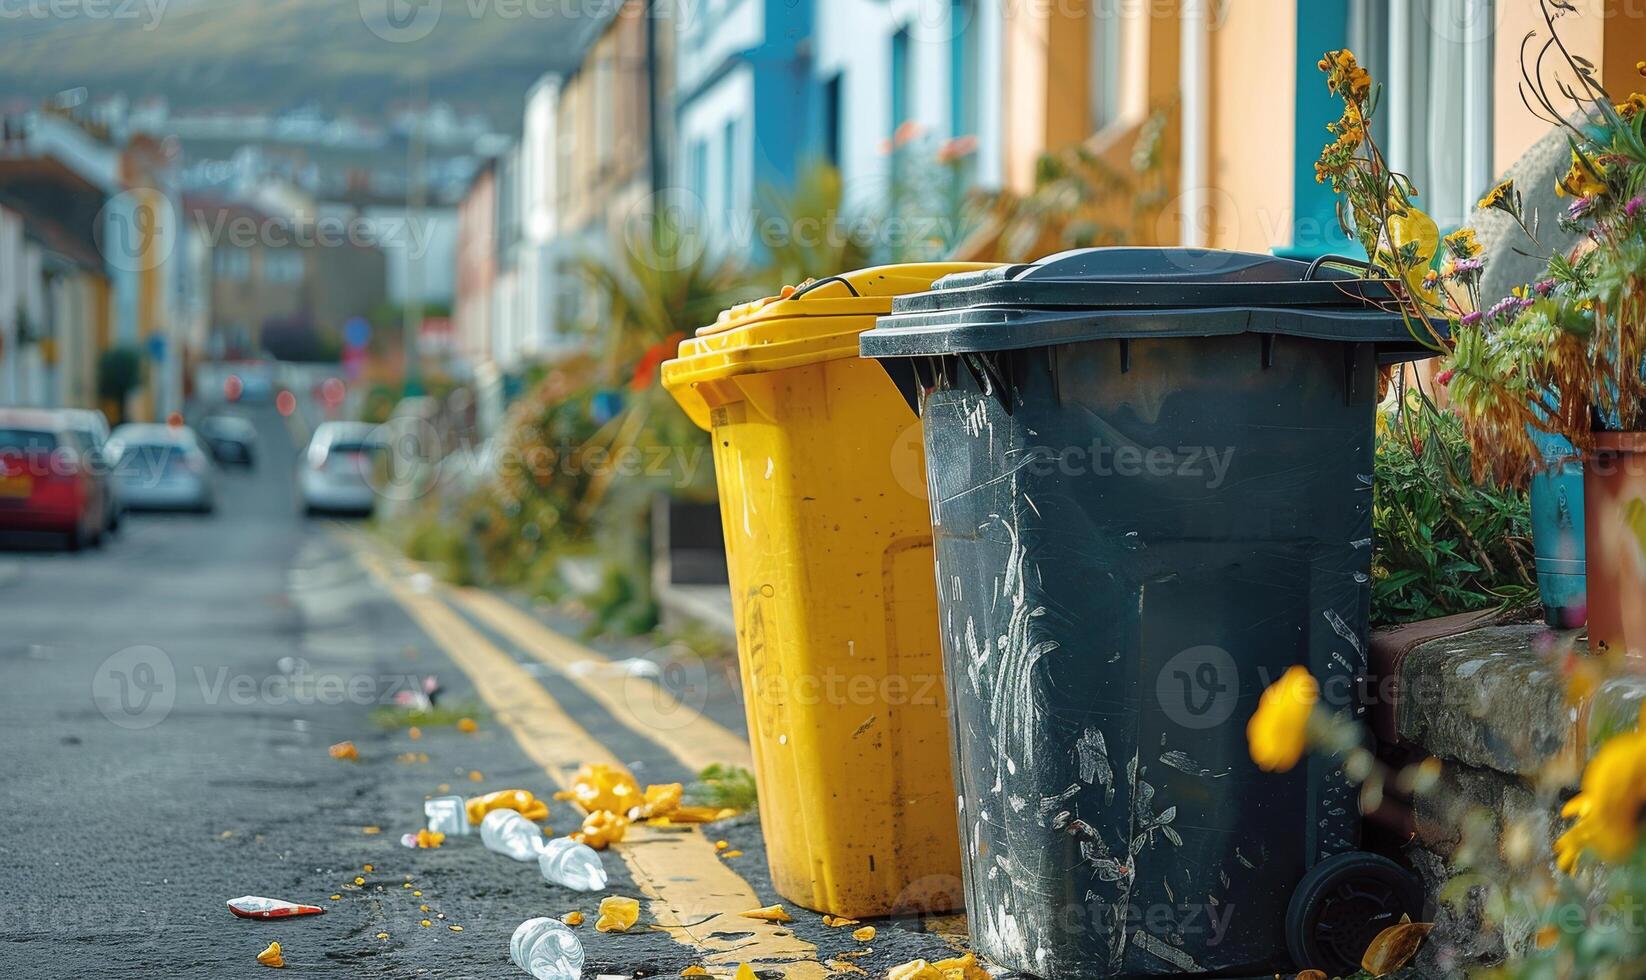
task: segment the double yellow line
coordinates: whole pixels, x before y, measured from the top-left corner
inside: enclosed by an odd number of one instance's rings
[[[471,680],[479,697],[530,758],[562,789],[577,768],[586,763],[622,764],[616,756],[571,717],[532,674],[455,612],[445,599],[449,597],[536,658],[556,668],[627,727],[660,745],[694,771],[715,761],[751,766],[748,742],[677,701],[659,686],[654,700],[625,697],[622,679],[603,673],[566,670],[573,663],[601,658],[551,631],[507,602],[476,590],[454,590],[440,585],[424,592],[409,586],[406,566],[359,531],[339,532],[362,566]],[[766,903],[720,858],[711,841],[696,827],[666,830],[638,826],[614,850],[626,864],[637,887],[647,896],[654,921],[685,945],[702,952],[705,965],[730,967],[743,962],[781,968],[790,980],[820,980],[832,973],[818,961],[816,948],[781,925],[741,917],[741,913]]]

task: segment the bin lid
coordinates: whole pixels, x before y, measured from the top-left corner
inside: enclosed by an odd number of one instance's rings
[[[1284,334],[1334,341],[1378,343],[1387,360],[1431,356],[1435,351],[1418,339],[1397,309],[1387,280],[1367,279],[1330,262],[1360,264],[1335,257],[1309,262],[1263,254],[1202,249],[1115,247],[1068,251],[1034,262],[945,277],[926,292],[898,297],[874,330],[861,335],[861,354],[871,357],[901,357],[1020,349],[1105,339],[1226,335],[1246,332]],[[1435,331],[1444,335],[1445,324],[1433,321]]]
[[[934,281],[946,276],[977,273],[996,267],[988,263],[924,263],[878,266],[784,288],[781,294],[732,307],[680,344],[676,357],[662,364],[662,382],[698,424],[708,427],[708,409],[692,386],[737,375],[788,369],[835,359],[859,357],[858,334],[874,326],[876,317],[891,311],[894,296],[930,289]]]

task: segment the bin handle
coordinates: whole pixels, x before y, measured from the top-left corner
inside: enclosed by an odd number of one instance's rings
[[[1328,263],[1333,263],[1354,266],[1369,272],[1381,273],[1383,270],[1369,262],[1338,254],[1326,254],[1315,258],[1309,266],[1304,277],[1304,281],[1312,281],[1319,270]]]
[[[800,299],[810,292],[822,286],[832,282],[837,282],[845,286],[854,298],[861,298],[861,294],[857,291],[850,281],[843,276],[835,275],[815,280],[799,289],[789,297],[792,301]]]

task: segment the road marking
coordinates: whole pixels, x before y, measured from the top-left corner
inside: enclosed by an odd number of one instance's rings
[[[648,678],[632,678],[613,671],[588,671],[579,665],[609,663],[608,659],[560,635],[504,599],[475,588],[448,590],[461,605],[541,662],[557,669],[568,681],[583,690],[625,727],[659,744],[694,773],[714,764],[732,764],[753,770],[754,764],[749,742],[704,715],[698,707],[683,704],[666,689]]]
[[[680,943],[705,952],[705,965],[731,966],[744,962],[781,968],[787,980],[822,980],[831,974],[817,959],[817,949],[779,924],[744,918],[739,913],[765,904],[743,878],[729,868],[699,828],[666,831],[639,825],[631,829],[628,839],[612,848],[625,862],[638,888],[649,898],[653,919]],[[478,632],[435,595],[417,592],[402,583],[363,532],[349,531],[344,540],[361,565],[473,682],[477,693],[529,757],[564,789],[576,768],[587,761],[620,764],[620,760],[576,723],[525,668]]]

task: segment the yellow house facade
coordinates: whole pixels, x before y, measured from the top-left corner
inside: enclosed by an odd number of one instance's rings
[[[1311,164],[1329,138],[1324,125],[1339,114],[1315,65],[1327,50],[1350,46],[1385,87],[1379,136],[1394,165],[1417,182],[1427,207],[1443,225],[1459,225],[1482,193],[1548,130],[1517,97],[1522,40],[1531,30],[1547,33],[1537,0],[1028,0],[1004,4],[1005,180],[1015,192],[1030,191],[1041,154],[1080,143],[1122,168],[1151,114],[1168,114],[1159,170],[1171,190],[1157,215],[1134,226],[1133,242],[1316,254],[1345,250],[1329,190],[1316,184]],[[1559,24],[1568,45],[1594,62],[1603,84],[1619,99],[1645,85],[1634,68],[1646,55],[1646,22],[1633,0],[1572,0],[1579,11]]]

